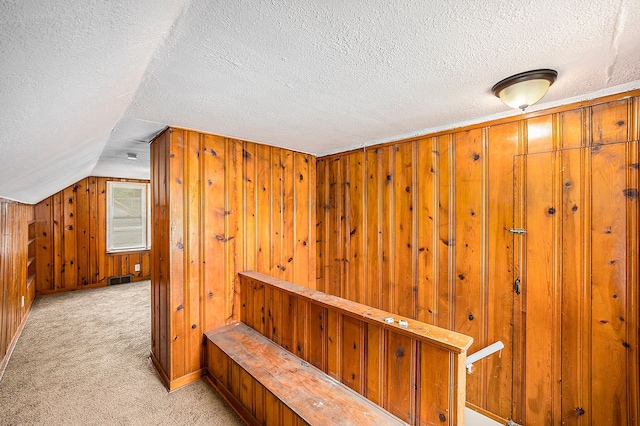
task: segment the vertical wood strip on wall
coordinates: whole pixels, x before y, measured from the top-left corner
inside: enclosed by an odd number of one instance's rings
[[[558,166],[557,156],[553,154],[527,156],[526,207],[527,250],[526,254],[527,264],[527,273],[522,282],[527,290],[525,296],[526,309],[525,313],[526,349],[524,357],[527,367],[524,379],[528,405],[526,419],[527,424],[552,424],[557,415],[553,410],[553,399],[558,385],[554,380],[554,353],[559,348],[554,343],[554,332],[556,304],[558,299],[555,293],[555,250],[554,237],[557,227],[555,223],[557,206],[556,201],[554,176]],[[529,291],[530,287],[537,290]]]
[[[397,208],[394,189],[395,169],[395,144],[387,147],[381,148],[381,155],[378,160],[381,162],[382,180],[381,207],[382,231],[382,287],[380,292],[381,304],[381,309],[393,312],[395,307],[396,302],[395,281],[395,262],[396,258],[395,253],[395,242],[396,238],[394,226],[397,214],[396,209]]]
[[[367,253],[365,248],[367,232],[365,187],[366,182],[365,173],[365,160],[363,151],[356,151],[350,158],[349,166],[346,171],[347,177],[347,184],[345,189],[347,196],[348,204],[345,217],[347,223],[345,235],[348,239],[347,247],[349,248],[348,256],[345,263],[348,269],[348,275],[347,279],[350,284],[347,288],[346,298],[361,303],[365,303],[366,275],[366,259]]]
[[[591,238],[593,246],[598,249],[592,253],[592,366],[592,396],[609,395],[609,398],[598,398],[593,407],[592,421],[596,424],[624,424],[627,417],[626,352],[630,349],[625,322],[627,297],[626,272],[627,265],[626,248],[627,232],[625,191],[627,187],[625,166],[625,147],[622,143],[614,145],[597,145],[592,148],[592,191],[600,199],[592,204],[592,229]]]
[[[455,181],[454,177],[455,167],[455,148],[453,135],[438,137],[438,148],[437,146],[439,169],[438,234],[439,274],[439,287],[438,326],[445,328],[453,329],[455,322],[455,292],[453,267],[455,234],[455,221],[453,217],[455,210],[454,199],[452,195],[455,190]]]
[[[272,262],[270,243],[272,230],[271,223],[271,218],[272,214],[271,207],[272,198],[271,173],[271,148],[264,145],[256,145],[256,155],[257,179],[258,189],[256,211],[257,223],[256,228],[257,236],[256,270],[270,270]]]
[[[244,228],[240,216],[244,214],[243,185],[242,173],[244,157],[242,141],[226,139],[225,144],[226,153],[225,176],[225,202],[223,211],[225,224],[224,242],[225,248],[225,265],[233,265],[233,268],[227,267],[225,271],[224,287],[226,292],[224,311],[226,324],[240,315],[234,310],[239,307],[239,288],[237,280],[237,272],[245,268],[243,255],[240,250],[244,241]],[[190,217],[189,222],[195,219]]]
[[[328,190],[329,186],[326,181],[328,174],[327,175],[328,162],[319,160],[316,164],[316,173],[317,177],[316,184],[317,215],[316,232],[316,238],[315,245],[317,249],[317,256],[316,263],[317,267],[316,284],[316,289],[325,292],[328,277],[327,273],[330,266],[327,263],[329,258],[324,254],[329,250],[327,230],[328,229],[327,216],[325,212],[328,208]]]
[[[282,216],[283,212],[283,174],[282,170],[283,166],[282,157],[283,154],[281,150],[276,150],[272,148],[271,150],[270,183],[272,191],[270,195],[271,224],[270,225],[271,232],[270,245],[269,243],[272,262],[270,266],[272,276],[281,276],[286,269],[282,261],[282,248],[283,226]]]
[[[367,187],[365,203],[365,211],[363,215],[363,220],[367,222],[366,270],[367,276],[367,286],[365,289],[365,304],[378,308],[382,308],[382,240],[383,242],[381,222],[383,208],[382,199],[379,195],[381,190],[382,181],[381,170],[378,160],[379,150],[369,150],[365,152],[366,163],[365,172],[367,180]],[[324,250],[331,252],[330,246]],[[327,161],[319,161],[318,164],[323,164]]]
[[[186,216],[194,219],[184,224],[186,228],[184,246],[188,248],[185,252],[185,279],[191,282],[197,282],[200,286],[188,288],[185,300],[185,310],[188,314],[189,336],[187,342],[187,358],[186,363],[188,371],[197,371],[204,360],[201,349],[202,343],[202,334],[206,331],[202,329],[200,299],[204,291],[201,263],[201,250],[202,244],[200,240],[202,233],[201,202],[202,198],[200,192],[201,186],[199,181],[201,166],[201,135],[196,133],[188,133],[188,140],[185,144],[185,200]]]
[[[625,195],[627,206],[627,245],[626,250],[627,270],[627,281],[626,332],[628,340],[629,349],[638,348],[640,343],[640,332],[633,332],[639,330],[639,325],[627,319],[632,318],[639,318],[640,300],[640,177],[639,169],[640,155],[640,143],[637,139],[627,145],[626,171],[627,185]],[[636,349],[635,353],[631,350],[626,350],[627,376],[631,378],[638,378],[634,381],[630,379],[627,383],[628,419],[632,421],[638,421],[640,407],[640,355]],[[640,109],[636,98],[634,119],[629,121],[634,124],[634,137],[638,137],[637,130],[640,130],[640,118],[637,114]]]
[[[572,415],[569,409],[562,412],[562,424],[588,424],[591,412],[588,389],[584,389],[582,385],[590,380],[583,376],[590,371],[589,364],[584,362],[583,353],[590,353],[583,348],[590,348],[589,340],[584,333],[589,326],[590,313],[584,306],[590,303],[590,284],[585,276],[584,262],[585,248],[589,249],[588,239],[585,233],[584,222],[590,219],[586,215],[590,202],[584,198],[589,186],[585,181],[585,161],[589,158],[582,149],[570,149],[562,152],[562,203],[561,208],[563,233],[562,238],[563,267],[562,271],[561,302],[563,321],[561,333],[562,381],[561,385],[562,407],[579,407],[585,410],[587,417]],[[584,245],[575,243],[584,241]]]
[[[186,362],[186,337],[188,333],[186,318],[189,313],[185,308],[185,293],[189,290],[188,286],[172,284],[185,282],[185,265],[186,259],[184,247],[185,237],[185,223],[189,224],[188,215],[185,221],[185,215],[187,207],[185,203],[184,188],[189,183],[184,172],[185,146],[185,138],[188,142],[188,132],[173,132],[171,136],[169,159],[168,190],[170,226],[169,233],[169,283],[170,287],[168,304],[170,311],[169,316],[170,356],[170,378],[184,376],[188,373]]]
[[[514,223],[514,211],[506,207],[512,205],[514,199],[513,178],[513,155],[518,152],[518,127],[517,122],[489,127],[487,138],[493,144],[486,144],[488,151],[485,161],[488,175],[486,185],[486,248],[487,252],[483,262],[485,270],[485,310],[486,320],[483,325],[487,334],[487,345],[501,340],[506,348],[513,348],[513,302],[515,277],[513,272],[514,264],[513,236],[508,232]],[[486,396],[485,409],[492,413],[510,413],[513,375],[513,351],[506,349],[498,356],[493,356],[486,359],[487,370],[483,372],[486,382],[481,392]]]
[[[513,373],[512,392],[512,417],[514,421],[522,423],[525,413],[525,385],[524,381],[525,357],[525,294],[523,290],[523,284],[527,270],[526,265],[526,235],[513,234],[514,255],[513,312],[513,363],[511,369]],[[513,229],[525,229],[526,223],[525,207],[526,203],[526,156],[518,155],[513,158],[513,172],[514,176],[513,183]],[[523,144],[522,137],[519,137],[519,147]],[[523,123],[519,123],[519,130]]]
[[[477,351],[487,345],[483,324],[486,320],[483,316],[483,290],[484,280],[481,271],[481,257],[483,252],[482,231],[482,197],[485,186],[482,177],[484,157],[482,131],[478,129],[456,135],[455,164],[455,255],[454,259],[455,277],[455,330],[474,337],[474,342],[469,353]],[[481,379],[483,375],[475,373],[467,376],[467,401],[478,406],[482,406],[482,388]],[[483,364],[479,364],[474,367],[479,370]]]
[[[76,208],[74,213],[76,220],[76,236],[77,240],[75,249],[77,258],[77,282],[83,286],[88,285],[91,281],[90,258],[90,244],[91,240],[90,221],[91,207],[89,197],[88,180],[83,180],[74,185],[75,202]],[[134,264],[129,270],[135,270]],[[136,263],[141,263],[141,256]],[[80,206],[89,206],[87,209]],[[146,271],[150,271],[147,267]]]
[[[395,237],[393,253],[394,259],[393,289],[390,300],[395,301],[395,313],[415,319],[417,287],[414,283],[415,281],[414,266],[416,262],[414,257],[417,253],[414,248],[414,231],[415,227],[414,218],[413,193],[416,189],[413,180],[413,167],[415,154],[413,149],[414,143],[410,142],[394,147],[395,155],[393,180],[394,186],[395,202],[389,210],[394,212],[394,225],[391,232]]]
[[[434,152],[434,141],[431,137],[423,143],[416,142],[417,156],[417,163],[414,168],[416,183],[415,193],[417,214],[416,213],[417,253],[417,296],[416,319],[429,324],[436,325],[437,321],[438,301],[437,275],[439,257],[436,249],[437,245],[437,188],[438,182],[437,167],[434,160],[438,158]]]

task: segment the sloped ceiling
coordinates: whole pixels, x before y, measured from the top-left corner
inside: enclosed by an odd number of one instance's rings
[[[505,107],[489,90],[500,79],[528,69],[554,68],[560,76],[543,101],[529,110],[640,88],[640,2],[636,0],[484,1],[461,2],[450,0],[391,2],[386,0],[318,1],[227,1],[187,0],[85,1],[62,0],[32,2],[0,1],[0,96],[0,196],[33,204],[88,175],[137,178],[149,178],[148,141],[167,125],[191,128],[321,155],[519,113]],[[137,153],[138,161],[127,160],[127,153]]]

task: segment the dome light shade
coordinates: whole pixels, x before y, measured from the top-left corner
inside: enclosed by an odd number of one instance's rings
[[[494,85],[492,89],[493,93],[503,101],[507,105],[513,108],[519,108],[524,111],[527,108],[540,100],[546,93],[548,89],[555,81],[557,77],[557,71],[549,69],[540,69],[525,72],[514,75],[504,79]]]

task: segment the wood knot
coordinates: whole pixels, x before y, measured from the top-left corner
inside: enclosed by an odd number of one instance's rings
[[[623,190],[623,192],[624,196],[629,199],[637,199],[638,197],[638,189],[636,188],[627,188]]]

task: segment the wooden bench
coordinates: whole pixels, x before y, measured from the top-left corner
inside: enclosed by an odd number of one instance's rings
[[[236,329],[253,329],[261,340],[273,342],[280,349],[275,358],[292,359],[300,366],[311,366],[387,411],[401,421],[413,425],[429,424],[447,426],[463,425],[466,381],[466,352],[473,342],[471,337],[447,330],[254,272],[243,272],[239,275],[240,308],[239,317],[242,325],[229,327]],[[208,333],[206,364],[210,381],[249,424],[304,424],[309,421],[282,401],[287,396],[272,391],[273,386],[263,383],[268,377],[257,377],[255,367],[245,369],[240,362],[233,359],[235,349],[221,349],[233,343],[225,341],[218,346],[211,340],[217,335],[231,332],[225,328]],[[286,388],[289,394],[308,392],[292,377],[285,377],[276,388]],[[245,358],[258,365],[262,362],[261,347],[248,345]],[[356,412],[348,403],[332,397],[331,406],[344,405],[343,409]],[[307,402],[300,405],[312,411],[322,411]],[[336,423],[322,419],[318,424]],[[327,393],[312,396],[325,398]],[[359,424],[365,424],[361,416]]]
[[[232,404],[249,423],[277,425],[291,423],[318,425],[407,425],[380,407],[286,350],[242,323],[234,323],[206,333],[207,343],[208,363],[212,368],[211,382]],[[282,404],[273,403],[266,407],[263,402],[246,404],[242,402],[257,386],[261,387],[261,395],[267,401],[278,401]]]

